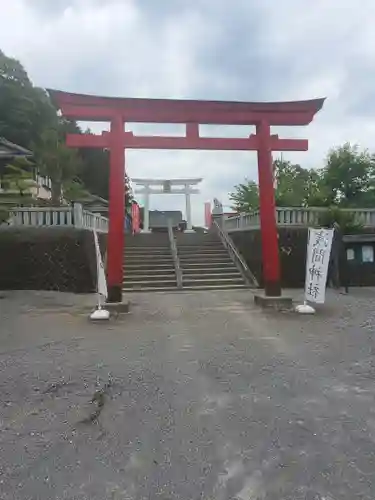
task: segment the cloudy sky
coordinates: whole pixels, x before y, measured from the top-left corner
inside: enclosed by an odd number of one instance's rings
[[[36,85],[76,92],[114,96],[245,100],[254,101],[308,99],[318,97],[328,97],[325,106],[312,124],[304,129],[283,129],[276,132],[291,137],[305,137],[310,139],[309,153],[284,153],[284,158],[300,162],[304,167],[320,166],[329,148],[349,141],[375,149],[375,40],[374,34],[375,4],[374,0],[361,0],[357,8],[352,0],[230,0],[13,0],[2,4],[0,46],[5,53],[21,60]],[[257,178],[255,153],[223,152],[129,151],[125,160],[129,176],[169,178],[202,176],[201,194],[194,197],[194,222],[203,222],[203,203],[217,197],[228,203],[228,194],[235,184],[247,178]],[[206,135],[246,137],[252,130],[248,127],[207,127],[200,129]],[[151,203],[152,209],[185,208],[182,196],[155,196]],[[131,125],[134,132],[167,134],[180,133],[181,129],[165,125],[142,127]],[[104,123],[98,130],[107,128]]]

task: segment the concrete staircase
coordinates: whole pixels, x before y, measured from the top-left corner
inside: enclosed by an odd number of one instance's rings
[[[183,275],[183,289],[194,290],[212,290],[235,289],[247,288],[247,286],[241,274],[229,256],[228,252],[217,235],[214,233],[180,233],[176,235],[177,250]]]
[[[168,233],[146,233],[133,236],[128,236],[125,241],[124,264],[124,273],[123,292],[158,291],[172,291],[177,290],[177,286],[175,270],[168,237]]]

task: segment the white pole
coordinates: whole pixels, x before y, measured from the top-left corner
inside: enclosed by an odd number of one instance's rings
[[[107,286],[105,274],[104,267],[101,255],[97,233],[95,229],[93,230],[95,253],[96,253],[97,275],[97,290],[98,306],[90,315],[90,320],[108,320],[110,316],[109,311],[102,308],[102,297],[107,298],[108,294],[107,290]]]
[[[185,188],[186,208],[187,225],[187,229],[190,230],[192,229],[191,212],[191,204],[189,188],[186,184]]]
[[[145,185],[145,192],[144,209],[144,213],[143,230],[148,233],[149,229],[149,184]]]

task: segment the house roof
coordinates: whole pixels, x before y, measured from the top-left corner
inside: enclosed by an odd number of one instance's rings
[[[109,205],[109,201],[99,196],[89,192],[87,192],[77,201],[79,201],[83,203],[97,203],[104,206],[108,206]]]
[[[359,234],[343,235],[343,241],[346,243],[366,243],[375,242],[375,234],[373,233],[362,233],[364,234]]]
[[[2,137],[0,137],[0,159],[11,159],[15,157],[30,157],[33,155],[32,151],[15,144],[9,141]]]

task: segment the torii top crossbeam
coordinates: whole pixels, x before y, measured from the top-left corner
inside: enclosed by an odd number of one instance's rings
[[[185,185],[196,185],[200,183],[204,179],[200,178],[178,179],[159,179],[151,178],[153,179],[139,178],[132,178],[132,182],[136,184],[143,185],[150,185],[157,186],[165,184],[176,185],[176,186]]]
[[[162,123],[185,123],[216,124],[228,125],[232,124],[243,125],[251,125],[265,119],[271,125],[282,125],[301,126],[309,124],[315,115],[323,106],[324,99],[318,99],[288,102],[249,102],[215,101],[181,100],[105,97],[70,93],[53,90],[48,90],[52,98],[59,106],[64,115],[79,120],[100,121],[111,120],[114,110],[127,122]]]
[[[123,272],[124,170],[124,149],[190,149],[213,150],[237,150],[258,151],[258,165],[264,282],[266,295],[280,296],[280,267],[273,186],[272,151],[307,151],[309,141],[301,139],[282,139],[275,135],[271,135],[271,126],[299,126],[308,125],[323,105],[324,99],[289,102],[237,102],[104,97],[63,92],[55,90],[49,90],[52,99],[57,105],[64,116],[81,121],[110,121],[110,131],[100,135],[86,134],[67,135],[67,145],[74,147],[89,147],[108,148],[110,152],[110,192],[108,252],[108,279],[109,301],[121,301]],[[186,133],[181,137],[137,136],[130,132],[124,132],[124,124],[132,122],[186,124]],[[246,138],[236,138],[200,137],[199,128],[200,124],[235,125],[256,125],[256,133]]]
[[[259,103],[251,102],[210,101],[102,97],[49,90],[52,99],[61,110],[64,116],[81,121],[111,121],[115,118],[123,123],[137,122],[146,123],[171,123],[186,124],[186,137],[153,137],[137,136],[130,132],[121,131],[121,139],[118,133],[117,143],[121,140],[122,147],[134,149],[193,149],[216,150],[259,150],[259,137],[253,134],[246,138],[225,138],[199,137],[199,124],[240,125],[253,125],[264,121],[270,126],[301,126],[309,124],[323,105],[325,99],[317,99],[304,101]],[[67,144],[72,147],[87,147],[110,148],[109,132],[104,132],[100,135],[79,135],[71,134],[67,136]],[[308,141],[300,139],[282,139],[273,134],[270,138],[271,150],[276,151],[307,151]]]

